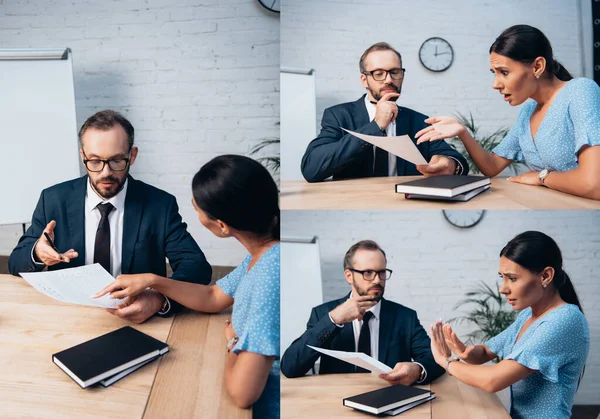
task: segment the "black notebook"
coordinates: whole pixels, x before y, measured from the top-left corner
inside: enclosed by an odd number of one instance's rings
[[[62,351],[53,355],[53,362],[83,388],[90,386],[168,351],[168,345],[131,327],[127,326],[122,328]]]
[[[452,197],[443,197],[432,195],[410,194],[405,194],[405,198],[408,199],[434,200],[454,201],[465,202],[489,189],[490,185],[488,184],[461,194],[456,195]]]
[[[475,176],[446,175],[442,176],[437,176],[396,184],[396,193],[416,194],[445,197],[449,198],[489,184],[491,183],[489,177]]]
[[[380,414],[399,407],[425,399],[429,398],[432,394],[429,390],[425,390],[417,388],[400,385],[395,385],[343,399],[343,404],[348,407],[374,414]]]

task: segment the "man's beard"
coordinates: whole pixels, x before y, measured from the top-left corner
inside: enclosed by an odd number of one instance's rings
[[[368,90],[371,94],[372,97],[377,101],[381,100],[382,96],[386,94],[391,92],[385,92],[384,94],[380,94],[380,93],[368,88]],[[401,86],[399,87],[394,86],[396,85],[387,85],[383,87],[382,86],[381,90],[388,88],[394,89],[395,94],[396,93],[401,93]]]
[[[370,295],[369,292],[370,289],[377,287],[381,289],[381,291],[379,295],[373,296],[373,301],[377,302],[380,301],[384,294],[385,288],[385,287],[380,285],[378,286],[374,285],[370,286],[365,290],[359,288],[355,280],[353,280],[354,288],[360,296]]]
[[[92,187],[96,193],[106,200],[110,199],[118,194],[122,189],[127,178],[127,175],[121,180],[118,178],[111,175],[91,182]],[[103,182],[112,182],[116,183],[116,188],[109,190],[103,190],[99,185]]]

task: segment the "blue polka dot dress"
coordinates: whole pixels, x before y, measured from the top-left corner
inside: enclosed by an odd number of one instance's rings
[[[526,101],[521,108],[516,122],[501,143],[491,151],[495,154],[508,159],[523,162],[532,170],[540,171],[546,168],[555,171],[569,171],[578,168],[578,153],[583,146],[600,146],[600,88],[593,80],[585,78],[577,78],[569,81],[557,94],[538,128],[534,141],[531,134],[530,123],[531,117],[538,103],[533,100]]]
[[[249,272],[247,272],[251,259],[250,255],[231,273],[217,282],[222,291],[234,298],[232,320],[233,328],[240,339],[232,351],[237,354],[242,351],[247,351],[263,355],[276,357],[262,394],[252,407],[254,418],[263,418],[267,419],[280,417],[280,306],[280,247],[279,243],[267,250],[254,265]]]
[[[530,369],[536,370],[533,374],[511,385],[511,418],[516,419],[524,418],[529,419],[567,419],[571,417],[571,410],[575,393],[588,355],[590,338],[589,327],[585,317],[576,305],[566,304],[552,310],[530,325],[515,344],[514,343],[522,326],[531,316],[531,307],[521,311],[515,322],[504,331],[485,343],[492,352],[505,359],[511,359]]]

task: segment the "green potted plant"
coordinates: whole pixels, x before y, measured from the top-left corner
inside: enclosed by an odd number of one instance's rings
[[[261,141],[250,150],[250,154],[254,155],[258,154],[261,150],[272,146],[276,146],[277,152],[271,155],[267,156],[262,156],[255,159],[264,164],[265,168],[272,170],[273,174],[277,174],[280,169],[280,157],[279,150],[280,138],[269,137]]]
[[[471,135],[486,151],[490,152],[502,141],[509,131],[507,128],[500,128],[490,134],[484,135],[480,134],[478,125],[477,126],[471,113],[470,112],[468,117],[460,113],[455,114],[455,116],[460,123],[465,126]],[[469,166],[469,173],[473,174],[477,174],[481,173],[479,169],[475,164],[463,144],[457,136],[449,140],[449,144],[466,158]],[[514,175],[518,174],[518,163],[512,162],[506,169]]]

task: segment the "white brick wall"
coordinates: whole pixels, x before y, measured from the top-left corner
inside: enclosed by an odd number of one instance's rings
[[[191,179],[201,166],[214,156],[225,153],[247,154],[253,145],[266,137],[278,137],[279,131],[279,18],[266,11],[254,0],[115,0],[101,2],[86,0],[76,2],[63,0],[0,0],[0,47],[70,47],[73,51],[75,92],[78,126],[97,110],[111,108],[123,112],[136,127],[136,142],[140,149],[139,157],[132,169],[133,176],[174,194],[192,234],[213,264],[238,265],[246,251],[235,241],[216,238],[199,224],[191,205]],[[0,226],[0,253],[8,254],[20,235],[20,226]]]
[[[437,318],[449,319],[459,314],[463,310],[454,310],[454,306],[477,281],[484,280],[493,286],[497,275],[500,249],[513,237],[526,230],[540,230],[554,238],[563,252],[564,265],[575,285],[590,326],[591,344],[585,377],[576,396],[576,404],[597,404],[600,391],[600,304],[597,297],[600,293],[598,270],[600,259],[600,211],[487,211],[479,224],[470,229],[458,229],[449,224],[440,211],[380,211],[374,212],[352,211],[284,211],[282,217],[282,235],[318,235],[320,242],[324,300],[328,301],[345,295],[350,289],[343,277],[343,256],[351,245],[362,239],[374,239],[388,253],[388,266],[395,271],[386,288],[386,297],[417,310],[421,322],[426,328]],[[472,330],[465,326],[458,326],[457,333],[462,336]],[[282,304],[282,310],[293,301]]]
[[[316,69],[317,119],[318,125],[324,109],[338,103],[355,100],[365,92],[359,80],[358,61],[363,51],[375,42],[387,41],[403,55],[403,65],[407,70],[399,104],[429,115],[448,115],[460,112],[467,115],[471,111],[482,133],[489,133],[501,126],[510,127],[517,116],[517,109],[510,107],[492,87],[493,76],[489,71],[489,48],[497,36],[505,29],[515,24],[529,24],[539,28],[549,37],[556,56],[574,76],[584,75],[580,33],[579,0],[509,0],[503,1],[457,0],[451,1],[429,0],[416,1],[402,0],[373,0],[369,1],[313,0],[293,1],[284,1],[281,20],[281,66]],[[424,40],[434,36],[445,38],[453,46],[455,57],[452,66],[444,73],[432,73],[419,64],[418,51]]]

